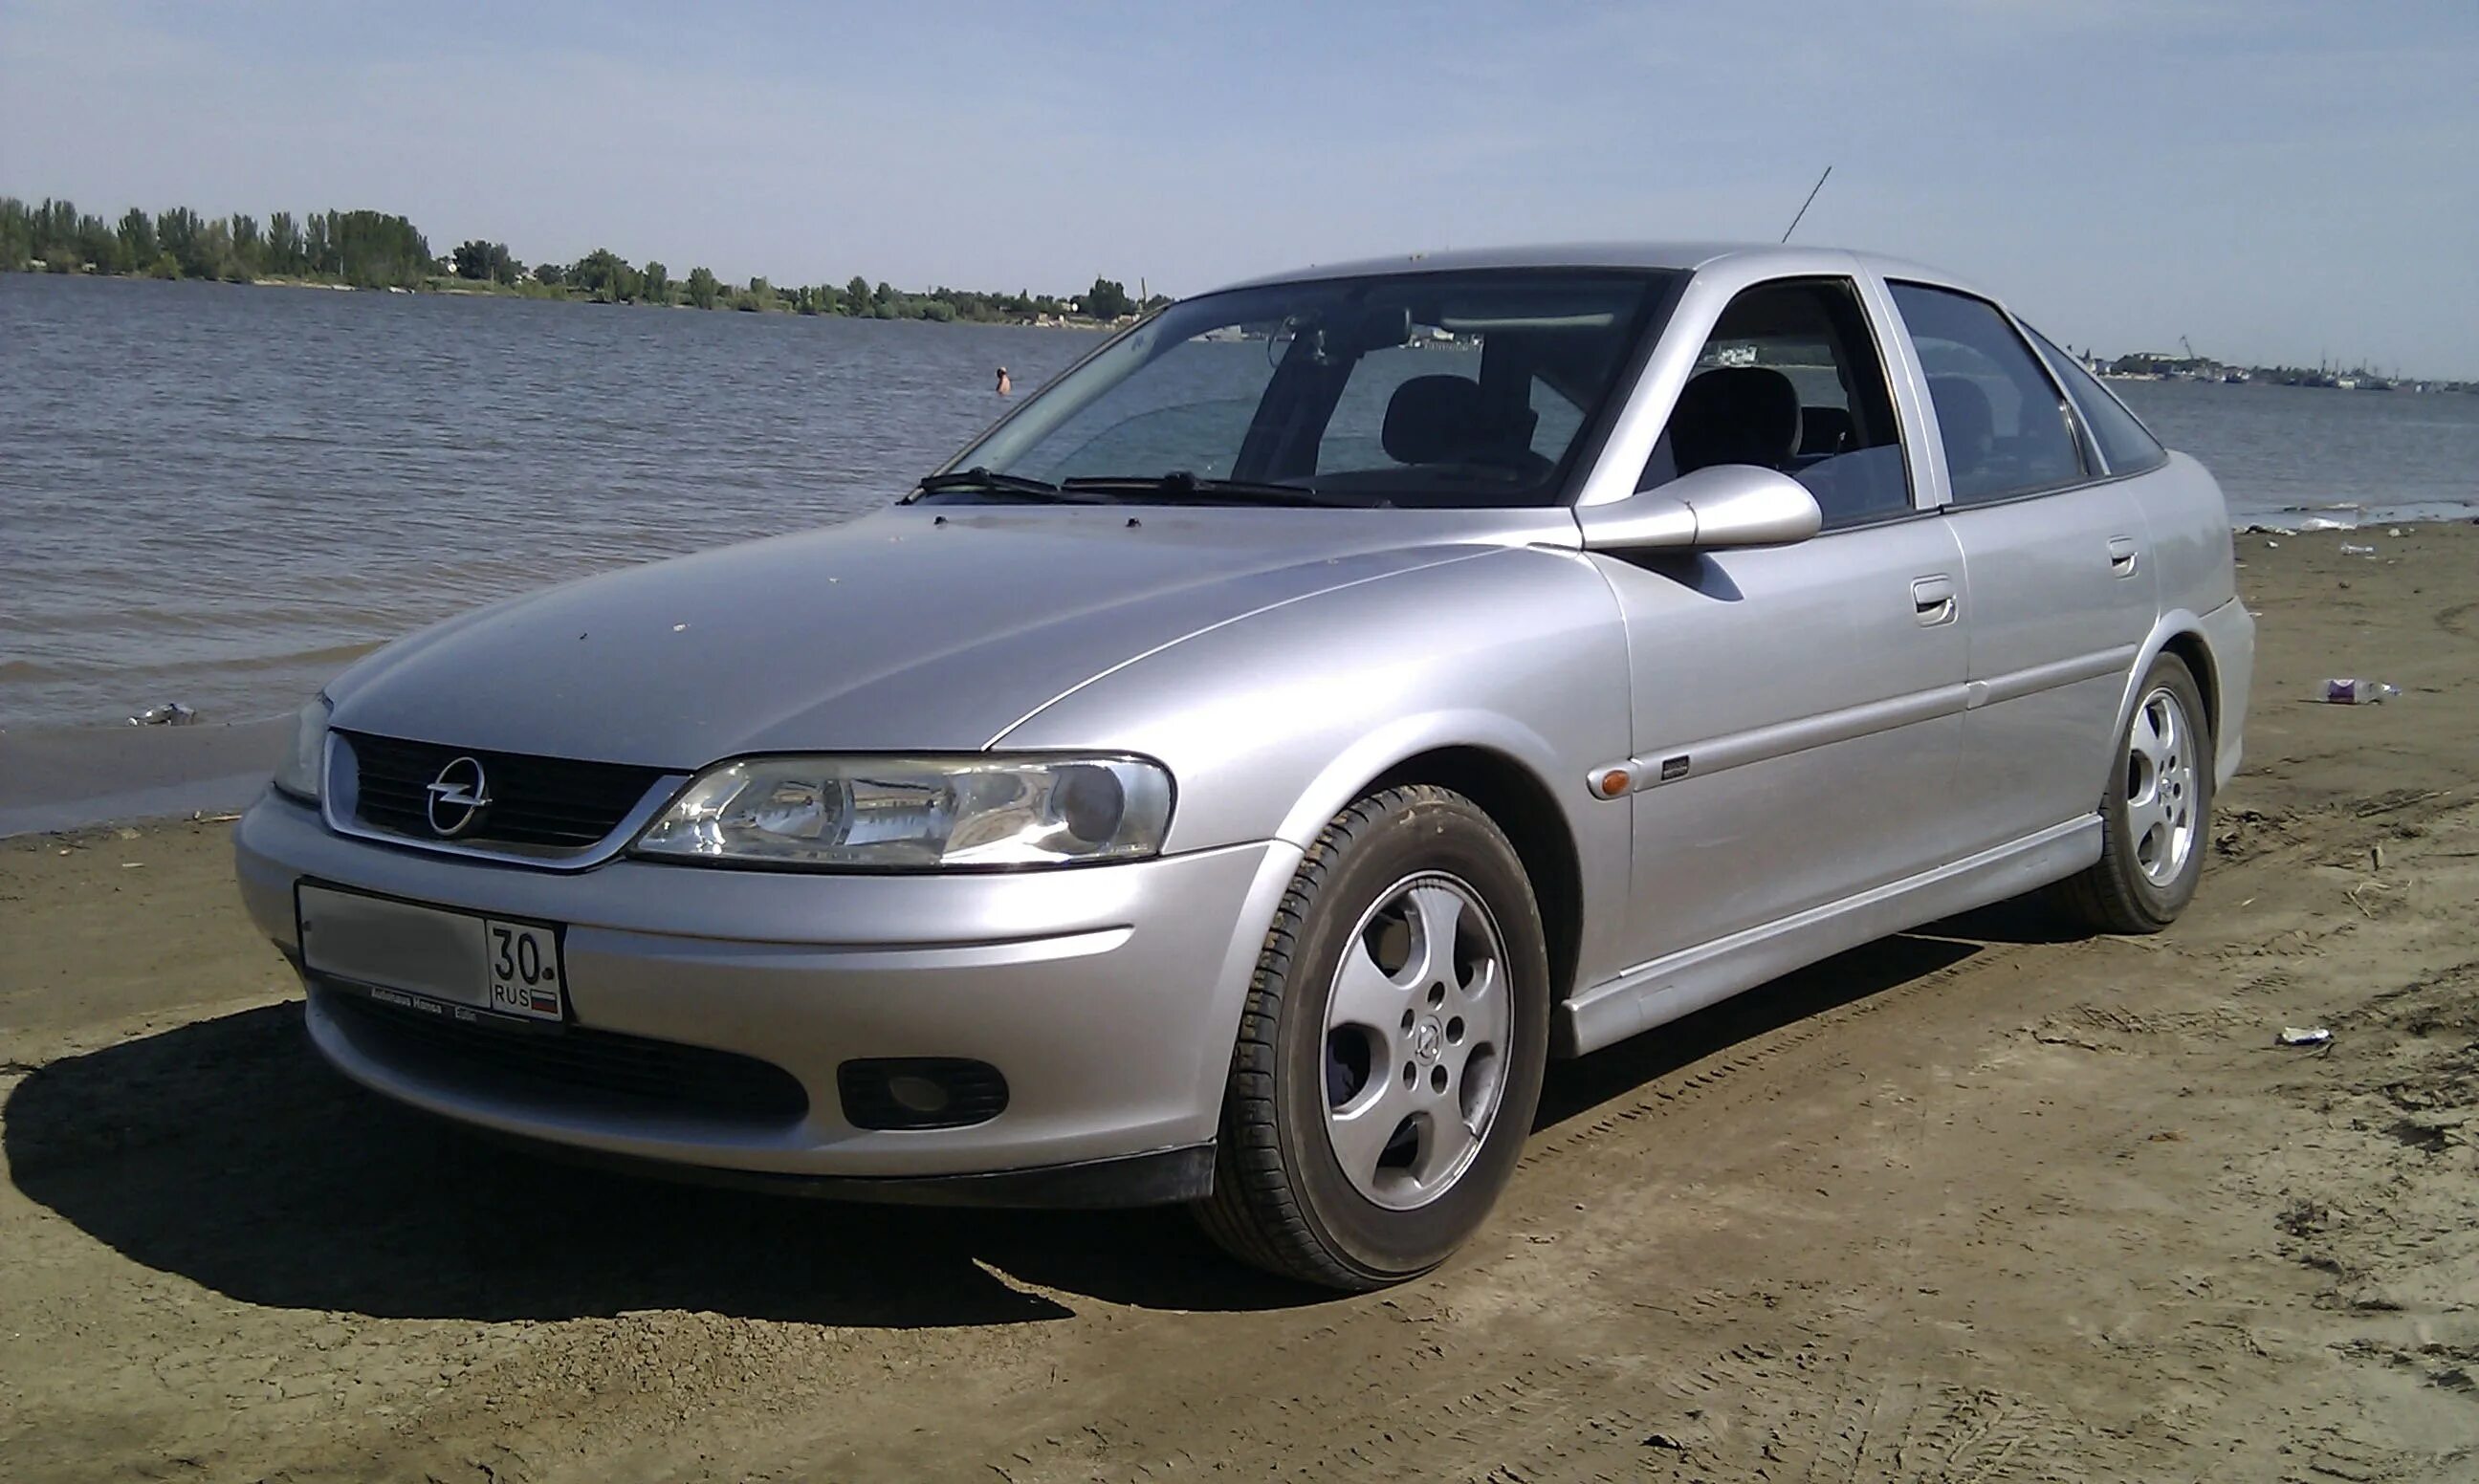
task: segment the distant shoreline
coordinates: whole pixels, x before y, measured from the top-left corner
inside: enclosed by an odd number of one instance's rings
[[[1093,329],[1122,326],[1170,300],[1101,276],[1080,294],[996,293],[937,287],[914,293],[857,275],[843,283],[779,287],[763,276],[730,284],[701,265],[677,280],[657,259],[636,264],[602,246],[571,263],[524,264],[503,243],[473,238],[443,253],[403,215],[366,210],[207,217],[183,206],[153,214],[133,207],[115,220],[79,212],[70,200],[47,198],[37,204],[0,194],[0,271],[502,296],[887,320],[901,319]]]
[[[68,277],[93,281],[202,283],[232,288],[268,288],[364,294],[460,297],[589,305],[617,308],[696,311],[699,306],[672,300],[606,299],[569,290],[531,285],[513,287],[435,274],[411,287],[396,285],[358,285],[325,278],[269,275],[221,279],[157,279],[148,274],[98,272],[87,268],[71,271],[47,270],[38,259],[31,268],[13,270],[31,278]],[[780,303],[769,306],[728,306],[739,311],[814,318],[881,319],[929,323],[1071,330],[1098,334],[1125,327],[1140,317],[1131,315],[1109,320],[1075,315],[1041,315],[970,320],[921,315],[858,316],[803,310],[794,305]],[[0,267],[0,277],[13,271]]]

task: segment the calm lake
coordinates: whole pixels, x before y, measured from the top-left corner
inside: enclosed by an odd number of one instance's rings
[[[10,274],[0,276],[0,729],[113,724],[147,704],[177,700],[218,721],[284,712],[367,647],[476,603],[602,568],[835,521],[895,498],[997,415],[993,370],[1009,366],[1021,397],[1096,343],[1080,332]],[[2374,521],[2479,514],[2479,397],[2168,383],[2116,384],[2164,440],[2212,467],[2242,524],[2345,504]]]

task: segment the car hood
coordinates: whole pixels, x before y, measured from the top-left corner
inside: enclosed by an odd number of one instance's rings
[[[461,616],[371,654],[329,686],[337,728],[462,747],[690,770],[724,757],[766,752],[978,751],[1065,692],[1141,655],[1269,606],[1513,543],[1574,544],[1570,513],[1085,507],[898,506],[837,527],[760,541],[589,577]]]

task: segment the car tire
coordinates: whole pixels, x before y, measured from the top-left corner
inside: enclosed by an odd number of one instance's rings
[[[1366,796],[1332,819],[1307,853],[1279,908],[1260,958],[1235,1045],[1220,1125],[1214,1194],[1194,1208],[1202,1227],[1232,1255],[1276,1274],[1330,1288],[1364,1292],[1430,1270],[1477,1231],[1516,1166],[1536,1111],[1547,1052],[1549,984],[1546,940],[1530,881],[1505,833],[1470,799],[1436,785],[1404,785]]]
[[[2197,890],[2207,847],[2212,792],[2213,745],[2200,688],[2183,659],[2163,653],[2146,673],[2126,730],[2119,735],[2112,776],[2102,800],[2103,850],[2101,860],[2060,884],[2057,897],[2069,912],[2101,932],[2133,934],[2158,933],[2175,921]]]

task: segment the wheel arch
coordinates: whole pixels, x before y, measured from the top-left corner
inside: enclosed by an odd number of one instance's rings
[[[2209,644],[2198,627],[2179,629],[2163,639],[2159,652],[2172,654],[2184,661],[2197,682],[2204,704],[2206,728],[2212,738],[2217,739],[2222,730],[2220,685],[2216,665]]]
[[[2164,652],[2181,658],[2194,678],[2204,704],[2203,724],[2211,742],[2216,745],[2224,728],[2220,710],[2223,687],[2214,655],[2200,620],[2188,610],[2177,609],[2163,614],[2145,640],[2126,673],[2114,728],[2111,732],[2112,750],[2123,741],[2149,670]],[[2113,754],[2104,768],[2117,765]]]
[[[1549,959],[1553,1007],[1569,998],[1576,985],[1581,951],[1584,910],[1581,860],[1574,835],[1545,779],[1510,755],[1487,747],[1458,744],[1433,748],[1404,758],[1367,782],[1354,797],[1403,784],[1426,783],[1448,788],[1471,800],[1506,833],[1531,882],[1540,911]]]

